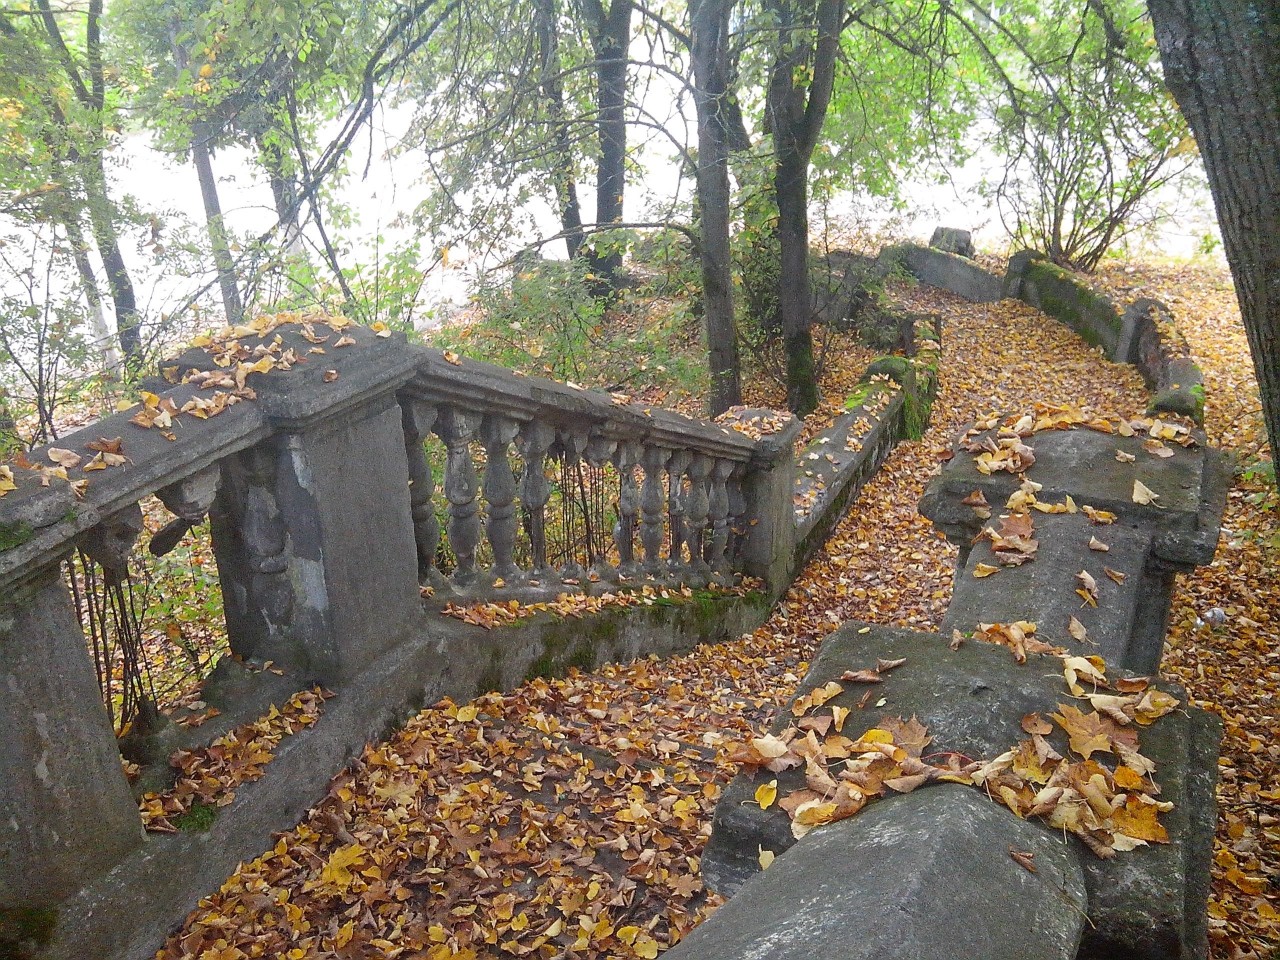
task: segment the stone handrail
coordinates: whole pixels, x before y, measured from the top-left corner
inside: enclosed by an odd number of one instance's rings
[[[143,524],[139,501],[154,493],[175,517],[158,550],[208,515],[231,651],[246,663],[272,661],[288,683],[360,690],[396,662],[429,660],[432,632],[423,587],[454,598],[522,596],[521,590],[563,591],[569,579],[585,590],[736,582],[743,574],[762,578],[772,594],[784,589],[794,551],[795,517],[791,501],[797,420],[765,411],[738,411],[720,425],[411,345],[402,336],[323,317],[297,322],[263,321],[199,343],[171,362],[145,401],[35,450],[0,470],[0,721],[8,732],[0,753],[7,774],[0,788],[0,921],[12,906],[55,904],[96,884],[117,865],[159,863],[149,852],[63,571],[63,561],[77,546],[103,567],[109,580],[126,575]],[[591,568],[549,568],[546,551],[547,461],[559,459],[617,471],[612,550]],[[350,704],[360,723],[347,733],[357,744],[389,720],[391,708]],[[423,441],[432,433],[444,443],[440,501]],[[447,537],[456,562],[448,578],[434,566],[440,536]],[[440,685],[424,675],[398,681],[407,698]],[[522,528],[533,569],[517,570],[512,555]],[[7,830],[12,815],[41,811],[30,828]],[[476,565],[483,536],[492,565]],[[511,470],[512,448],[531,469]],[[457,668],[442,661],[435,668],[442,676]]]

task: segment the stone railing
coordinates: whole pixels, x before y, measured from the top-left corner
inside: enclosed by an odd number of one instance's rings
[[[60,439],[54,454],[42,447],[0,473],[0,716],[7,732],[0,753],[6,774],[0,792],[0,922],[18,912],[63,911],[50,955],[142,956],[163,930],[236,863],[298,817],[342,760],[412,704],[494,688],[535,670],[543,641],[521,633],[508,663],[498,648],[431,613],[440,599],[523,598],[530,594],[726,584],[753,575],[774,595],[786,587],[795,550],[794,443],[800,425],[788,416],[745,410],[719,425],[410,345],[401,336],[316,317],[312,322],[265,322],[189,350],[164,368],[168,381],[138,405]],[[285,748],[273,763],[300,778],[282,791],[239,791],[240,827],[220,822],[208,836],[145,837],[63,572],[63,560],[78,546],[112,578],[124,578],[143,522],[139,502],[153,493],[173,515],[164,544],[208,515],[231,650],[243,663],[273,662],[262,683],[296,689],[319,682],[339,692],[307,748]],[[612,527],[592,552],[550,559],[547,547],[553,471],[577,465],[610,472],[616,494]],[[593,655],[636,656],[671,643],[660,638]],[[195,880],[175,875],[194,864],[210,876]],[[725,629],[750,628],[734,616],[722,617]]]
[[[1006,958],[1057,960],[1204,958],[1207,950],[1206,904],[1213,845],[1219,719],[1188,704],[1185,691],[1158,679],[1134,678],[1159,672],[1175,575],[1212,560],[1228,485],[1222,459],[1198,429],[1157,419],[1090,421],[1046,409],[1035,416],[978,424],[957,439],[955,456],[931,482],[919,508],[961,549],[949,611],[935,634],[851,622],[829,637],[769,736],[737,751],[747,767],[721,796],[701,868],[708,885],[730,900],[668,954],[674,960],[840,956],[863,958]],[[1072,724],[1077,717],[1099,736],[1086,745]],[[1134,690],[1161,706],[1144,717]]]

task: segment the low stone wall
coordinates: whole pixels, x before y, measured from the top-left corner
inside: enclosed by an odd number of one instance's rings
[[[796,471],[796,528],[794,570],[798,571],[825,542],[865,483],[876,473],[896,444],[906,438],[918,438],[928,424],[937,388],[938,340],[916,337],[922,348],[914,359],[888,356],[873,363],[861,380],[863,386],[851,408],[811,442],[798,457]],[[879,377],[893,378],[898,389],[889,388]]]
[[[1177,331],[1167,306],[1145,297],[1120,310],[1112,301],[1034,251],[1019,251],[1010,258],[1004,278],[997,277],[966,258],[940,250],[908,244],[884,248],[881,257],[899,260],[919,281],[948,290],[973,302],[994,302],[1004,298],[1019,298],[1069,327],[1088,343],[1100,347],[1111,361],[1135,364],[1153,394],[1149,410],[1186,416],[1203,425],[1205,395],[1202,372],[1190,357],[1190,349]]]
[[[997,302],[1004,297],[1003,282],[966,257],[936,249],[908,244],[886,248],[880,255],[900,260],[914,276],[922,282],[949,290],[973,302]]]
[[[563,675],[571,666],[589,670],[609,662],[627,662],[650,655],[668,656],[686,652],[700,643],[727,641],[755,628],[767,616],[768,600],[762,593],[738,597],[699,593],[684,602],[660,601],[650,606],[608,608],[586,619],[554,620],[545,614],[526,624],[489,630],[423,612],[407,640],[382,656],[326,702],[324,713],[312,728],[283,739],[261,780],[238,787],[234,803],[220,810],[208,831],[148,836],[144,843],[115,867],[57,906],[56,937],[41,957],[76,960],[88,957],[142,960],[150,956],[201,897],[216,889],[242,860],[255,857],[270,847],[274,833],[292,828],[324,795],[331,777],[370,741],[379,740],[423,706],[447,696],[461,703],[490,690],[513,689],[530,677]]]
[[[674,960],[832,956],[886,960],[949,960],[954,957],[1155,960],[1204,958],[1207,950],[1206,906],[1215,814],[1214,790],[1220,721],[1191,707],[1178,687],[1127,678],[1157,671],[1174,574],[1212,559],[1227,486],[1220,460],[1199,435],[1133,420],[1136,436],[1098,432],[1080,423],[1047,423],[1013,432],[1009,422],[969,430],[957,441],[957,455],[930,485],[920,507],[961,550],[953,600],[941,635],[850,623],[827,639],[793,700],[766,738],[741,748],[747,767],[717,803],[713,832],[702,862],[706,881],[730,901],[668,954]],[[977,470],[1018,445],[1033,448],[1035,491],[1023,487],[1012,469]],[[1086,745],[1069,728],[1076,708],[1117,711],[1092,719],[1100,738]],[[1140,701],[1116,694],[1146,689],[1160,716],[1125,720]],[[1147,425],[1170,442],[1171,457],[1159,457],[1143,448]],[[1160,509],[1134,494],[1144,488],[1159,496]],[[1143,812],[1147,821],[1117,819]]]

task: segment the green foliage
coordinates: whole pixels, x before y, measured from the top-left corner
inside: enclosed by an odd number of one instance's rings
[[[506,284],[487,284],[476,298],[477,318],[473,323],[443,328],[432,335],[432,342],[469,356],[532,374],[625,392],[649,386],[665,394],[687,395],[703,393],[706,381],[705,357],[698,343],[699,331],[684,299],[668,300],[667,296],[688,282],[687,266],[678,245],[647,245],[646,251],[661,251],[663,271],[639,268],[648,277],[607,311],[592,289],[593,276],[584,261],[527,260]]]
[[[1005,161],[1001,178],[988,184],[987,192],[997,200],[1008,231],[1018,243],[1043,251],[1057,264],[1091,271],[1111,247],[1128,232],[1160,216],[1152,194],[1187,169],[1195,149],[1176,104],[1163,85],[1151,26],[1141,0],[1083,4],[1068,0],[1025,0],[1002,7],[997,24],[977,16],[974,29],[989,40],[988,70],[993,84],[986,98],[986,114],[995,131],[993,146]]]
[[[206,832],[211,829],[218,816],[218,807],[197,801],[193,803],[190,809],[186,812],[173,817],[172,823],[180,830],[184,832]]]

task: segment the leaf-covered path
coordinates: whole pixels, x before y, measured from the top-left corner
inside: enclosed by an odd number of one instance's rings
[[[698,866],[716,797],[733,772],[727,746],[759,727],[788,699],[822,637],[848,618],[933,629],[948,603],[954,552],[916,512],[916,502],[942,451],[962,424],[985,412],[1029,409],[1032,402],[1069,403],[1101,413],[1139,413],[1147,398],[1133,370],[1107,363],[1061,326],[1016,303],[976,306],[924,288],[903,292],[916,309],[941,311],[946,316],[941,389],[932,425],[923,441],[900,444],[768,623],[755,634],[667,661],[644,661],[554,681],[534,681],[511,693],[428,708],[388,742],[367,749],[307,819],[205,901],[160,953],[163,958],[318,957],[654,957],[716,903],[703,889]],[[1231,560],[1203,571],[1175,609],[1175,665],[1196,699],[1229,719],[1224,776],[1241,787],[1224,810],[1213,909],[1218,957],[1264,944],[1269,934],[1265,880],[1277,867],[1274,819],[1265,820],[1263,791],[1275,785],[1277,740],[1265,732],[1277,661],[1262,639],[1274,636],[1275,560],[1255,542],[1242,540]],[[1195,612],[1209,603],[1234,612],[1210,637],[1194,628]],[[1231,583],[1238,562],[1271,579],[1265,597]],[[1273,673],[1237,673],[1241,650]],[[1261,523],[1272,517],[1234,514],[1228,524]],[[855,378],[859,370],[835,370],[837,379]]]

